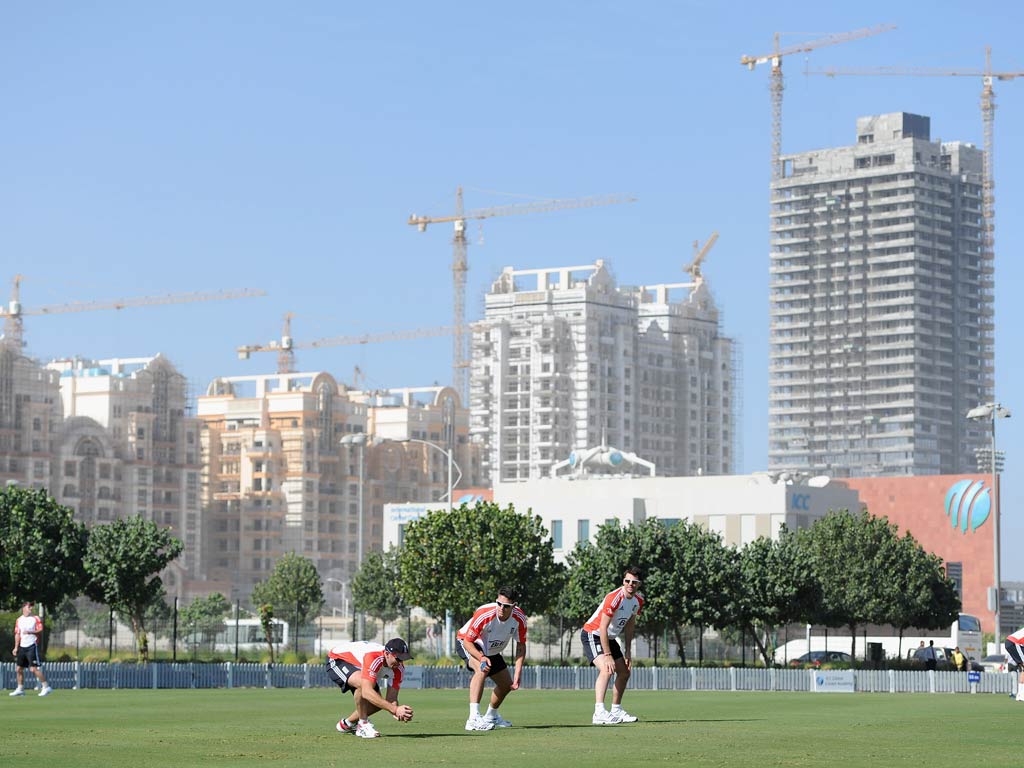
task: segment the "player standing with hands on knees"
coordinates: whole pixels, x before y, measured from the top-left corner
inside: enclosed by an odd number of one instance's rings
[[[631,671],[631,647],[636,625],[636,618],[642,608],[644,601],[638,590],[642,582],[638,568],[630,566],[625,569],[622,586],[606,595],[602,602],[581,631],[581,638],[586,656],[599,671],[595,686],[596,703],[592,721],[593,725],[603,725],[636,722],[638,718],[625,711],[621,704]],[[604,700],[612,673],[615,677],[611,711],[606,710]],[[617,639],[621,635],[625,646],[621,649]]]
[[[327,670],[328,677],[344,691],[352,691],[356,707],[352,714],[337,723],[336,730],[344,734],[353,734],[362,738],[374,738],[382,736],[368,719],[371,715],[381,710],[388,710],[396,720],[407,722],[412,720],[413,708],[398,703],[398,696],[402,681],[404,668],[402,662],[412,657],[408,645],[402,638],[394,638],[382,646],[376,643],[366,642],[343,643],[333,647],[328,653]],[[387,683],[387,695],[381,695],[380,685]]]
[[[456,651],[473,675],[470,682],[470,711],[465,727],[466,731],[486,731],[498,727],[509,727],[513,725],[499,714],[498,709],[509,692],[519,688],[526,652],[527,620],[524,612],[515,605],[518,596],[515,590],[508,586],[499,588],[496,601],[479,607],[470,619],[457,633]],[[514,636],[517,641],[514,676],[510,675],[507,663],[501,653]],[[494,683],[489,706],[484,716],[480,714],[479,708],[486,680],[489,676]]]

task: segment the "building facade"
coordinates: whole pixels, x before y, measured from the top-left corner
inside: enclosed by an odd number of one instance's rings
[[[985,429],[966,421],[967,410],[994,398],[992,256],[983,249],[982,206],[982,151],[967,143],[932,141],[928,117],[899,113],[858,118],[856,144],[785,156],[783,178],[772,183],[770,353],[769,466],[838,476],[950,474],[975,470],[974,449],[984,447]]]
[[[659,475],[725,474],[735,466],[735,376],[731,342],[721,335],[717,312],[704,283],[619,288],[601,260],[590,265],[534,270],[506,269],[485,297],[485,317],[473,330],[470,395],[471,435],[486,447],[484,470],[494,483],[521,482],[546,477],[573,452],[601,446],[615,447],[656,465]]]
[[[55,371],[49,370],[22,354],[20,346],[5,338],[0,338],[0,483],[14,483],[26,487],[49,488],[54,464],[54,455],[59,442],[63,416],[59,388],[59,376]]]
[[[57,377],[64,418],[54,452],[50,491],[57,501],[73,510],[77,519],[89,526],[136,515],[169,529],[184,544],[182,554],[162,575],[168,594],[183,598],[189,591],[188,582],[199,575],[201,552],[200,463],[199,422],[187,413],[188,392],[186,378],[163,356],[92,361],[79,358],[52,361],[46,368]]]

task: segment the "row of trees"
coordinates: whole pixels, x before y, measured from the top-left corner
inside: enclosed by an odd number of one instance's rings
[[[638,631],[648,637],[674,636],[683,662],[685,627],[742,632],[753,639],[764,662],[770,665],[776,628],[797,622],[848,628],[853,638],[859,625],[882,624],[899,628],[939,629],[951,625],[961,606],[953,583],[946,576],[941,559],[924,551],[909,533],[902,536],[887,520],[866,514],[834,513],[799,531],[782,530],[777,540],[761,538],[740,549],[725,546],[718,535],[685,521],[670,527],[653,518],[639,524],[600,526],[594,542],[578,544],[564,565],[555,562],[552,542],[539,517],[520,514],[489,502],[447,511],[434,511],[407,526],[402,549],[369,555],[353,586],[357,608],[388,622],[416,604],[440,620],[449,610],[461,624],[477,606],[493,599],[499,586],[510,583],[521,591],[520,604],[529,615],[545,617],[548,627],[581,627],[605,593],[619,584],[624,566],[634,564],[644,572],[645,607],[638,621]]]
[[[182,548],[181,542],[170,535],[169,531],[137,516],[90,528],[74,521],[71,510],[58,504],[42,490],[9,485],[0,490],[0,608],[15,609],[25,600],[32,600],[53,608],[81,594],[109,606],[130,621],[142,658],[148,658],[148,641],[145,626],[147,612],[166,594],[158,573],[177,557]]]

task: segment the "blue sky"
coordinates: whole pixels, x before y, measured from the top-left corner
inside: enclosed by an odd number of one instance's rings
[[[470,227],[468,318],[480,317],[485,289],[505,265],[527,268],[608,261],[621,284],[678,282],[694,241],[721,234],[703,269],[725,316],[725,331],[744,345],[743,470],[765,468],[767,439],[769,107],[766,70],[740,67],[740,55],[767,53],[778,30],[785,44],[883,23],[898,25],[895,31],[785,60],[784,153],[853,142],[856,116],[903,110],[931,116],[933,138],[982,143],[978,80],[970,78],[828,78],[803,76],[804,65],[982,67],[984,45],[992,45],[995,69],[1024,71],[1018,40],[1024,14],[1020,3],[859,3],[523,2],[510,6],[462,3],[219,2],[6,4],[0,12],[0,85],[5,113],[0,123],[0,296],[14,273],[22,273],[24,306],[239,287],[265,288],[267,298],[26,318],[27,351],[35,357],[168,355],[200,390],[215,376],[273,371],[273,354],[237,361],[234,347],[278,337],[283,312],[292,311],[295,340],[445,325],[451,321],[450,229],[438,225],[422,235],[404,223],[410,213],[446,215],[461,184],[471,209],[528,200],[622,193],[638,197],[635,204],[494,219]],[[996,83],[997,397],[1024,417],[1024,364],[1012,340],[1023,320],[1020,210],[1024,201],[1024,82]],[[371,386],[416,386],[449,380],[450,340],[443,338],[298,352],[301,370],[324,369],[347,381],[358,364]],[[1008,455],[1003,498],[1003,553],[1013,554],[1024,541],[1024,484],[1018,479],[1024,439],[1017,417],[999,424],[998,442]],[[1024,562],[1003,556],[1004,579],[1024,579]]]

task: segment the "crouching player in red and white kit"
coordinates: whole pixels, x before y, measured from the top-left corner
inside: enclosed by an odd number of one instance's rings
[[[1019,702],[1024,700],[1024,627],[1008,636],[1004,644],[1004,650],[1009,659],[1012,664],[1017,665],[1018,671],[1018,685],[1015,698]]]
[[[592,724],[601,725],[636,722],[638,718],[622,709],[621,703],[631,672],[631,647],[637,617],[645,601],[638,591],[641,581],[638,568],[631,566],[625,570],[622,587],[608,593],[581,632],[581,638],[586,656],[599,671],[595,686],[596,701]],[[615,678],[611,712],[606,710],[604,700],[610,678],[614,672]],[[616,638],[622,635],[624,639],[624,648],[620,648]]]
[[[469,620],[457,633],[456,651],[471,672],[469,716],[465,726],[466,731],[486,731],[498,727],[509,727],[513,724],[503,718],[497,710],[509,692],[519,688],[526,653],[527,621],[525,614],[516,606],[517,594],[511,587],[501,587],[495,602],[480,606]],[[510,676],[509,668],[501,653],[514,636],[517,640],[514,676]],[[487,677],[495,683],[486,713],[482,717],[479,708]]]
[[[344,692],[351,691],[354,697],[355,709],[352,714],[337,723],[336,728],[340,733],[355,735],[362,738],[373,738],[382,736],[368,719],[371,715],[381,710],[388,710],[398,721],[409,722],[413,716],[413,708],[398,704],[398,697],[403,677],[403,662],[411,657],[407,643],[402,638],[394,638],[384,645],[368,642],[353,642],[336,645],[329,651],[327,663],[327,674]],[[387,695],[380,695],[381,684],[387,684]]]

